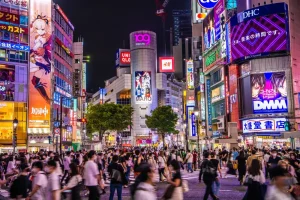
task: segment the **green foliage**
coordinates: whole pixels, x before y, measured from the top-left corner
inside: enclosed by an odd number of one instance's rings
[[[162,107],[157,107],[156,109],[152,111],[152,115],[151,116],[147,116],[146,114],[146,123],[147,127],[152,129],[156,129],[157,133],[162,135],[163,141],[163,145],[165,145],[165,143],[164,138],[166,133],[173,133],[178,134],[178,131],[175,129],[177,121],[178,121],[178,115],[172,110],[171,106],[160,106]]]
[[[112,131],[122,131],[127,128],[128,128],[129,125],[132,125],[132,120],[133,108],[129,105],[123,105],[117,104],[110,103],[106,104],[99,104],[92,106],[91,105],[88,109],[87,118],[87,131],[94,132],[99,132],[99,138],[101,142],[105,132],[109,130]]]

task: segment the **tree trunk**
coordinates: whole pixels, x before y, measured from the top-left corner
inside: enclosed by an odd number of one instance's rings
[[[103,133],[100,129],[99,134],[99,141],[102,145],[103,136]]]
[[[163,145],[163,149],[165,146],[165,135],[166,134],[162,133],[162,137]]]

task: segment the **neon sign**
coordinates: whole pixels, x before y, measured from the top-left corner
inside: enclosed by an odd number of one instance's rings
[[[286,118],[266,118],[262,119],[255,119],[243,120],[243,133],[260,132],[280,132],[285,131]]]
[[[5,48],[17,50],[29,51],[29,46],[25,45],[23,45],[7,42],[0,42],[0,48]]]
[[[205,9],[210,9],[214,8],[214,6],[220,1],[218,0],[198,0],[199,5]]]
[[[150,45],[151,39],[150,34],[146,33],[144,34],[140,33],[142,34],[135,34],[135,37],[136,45],[142,45],[140,46],[146,45]]]

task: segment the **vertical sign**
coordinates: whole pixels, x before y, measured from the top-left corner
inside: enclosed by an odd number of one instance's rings
[[[210,83],[210,79],[207,79],[206,83],[207,91],[207,101],[208,117],[208,130],[211,131],[212,131],[212,113],[211,100],[211,96]]]
[[[231,58],[231,44],[230,33],[231,29],[230,26],[230,22],[229,22],[225,25],[226,37],[226,45],[227,63],[230,63],[232,59]]]
[[[229,96],[228,81],[228,76],[225,76],[225,93],[226,99],[225,97],[226,103],[226,111],[228,115],[230,110],[229,107]]]
[[[196,125],[196,117],[194,113],[193,112],[191,116],[192,124],[192,135],[190,136],[197,136]]]
[[[136,104],[150,104],[152,103],[152,99],[151,80],[151,71],[136,71],[135,74],[135,92]]]
[[[186,74],[186,78],[187,88],[193,90],[194,88],[194,69],[193,60],[190,60],[186,62],[186,69],[187,73]]]
[[[30,55],[30,67],[29,96],[29,109],[28,113],[29,117],[29,121],[28,128],[50,128],[50,106],[51,100],[50,96],[51,90],[51,64],[52,34],[52,22],[51,18],[52,2],[51,0],[46,0],[40,1],[36,0],[32,0],[30,3],[30,28],[30,52],[32,52]]]

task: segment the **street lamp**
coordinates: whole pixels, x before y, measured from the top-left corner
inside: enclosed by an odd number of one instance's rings
[[[17,143],[17,135],[16,131],[18,124],[18,120],[15,118],[13,121],[13,156],[15,154],[15,150]]]
[[[199,112],[198,111],[194,112],[194,113],[196,117],[196,128],[197,132],[196,130],[197,134],[197,139],[198,153],[198,166],[200,166],[200,149],[199,138],[200,140],[199,131],[200,133],[199,128]]]

